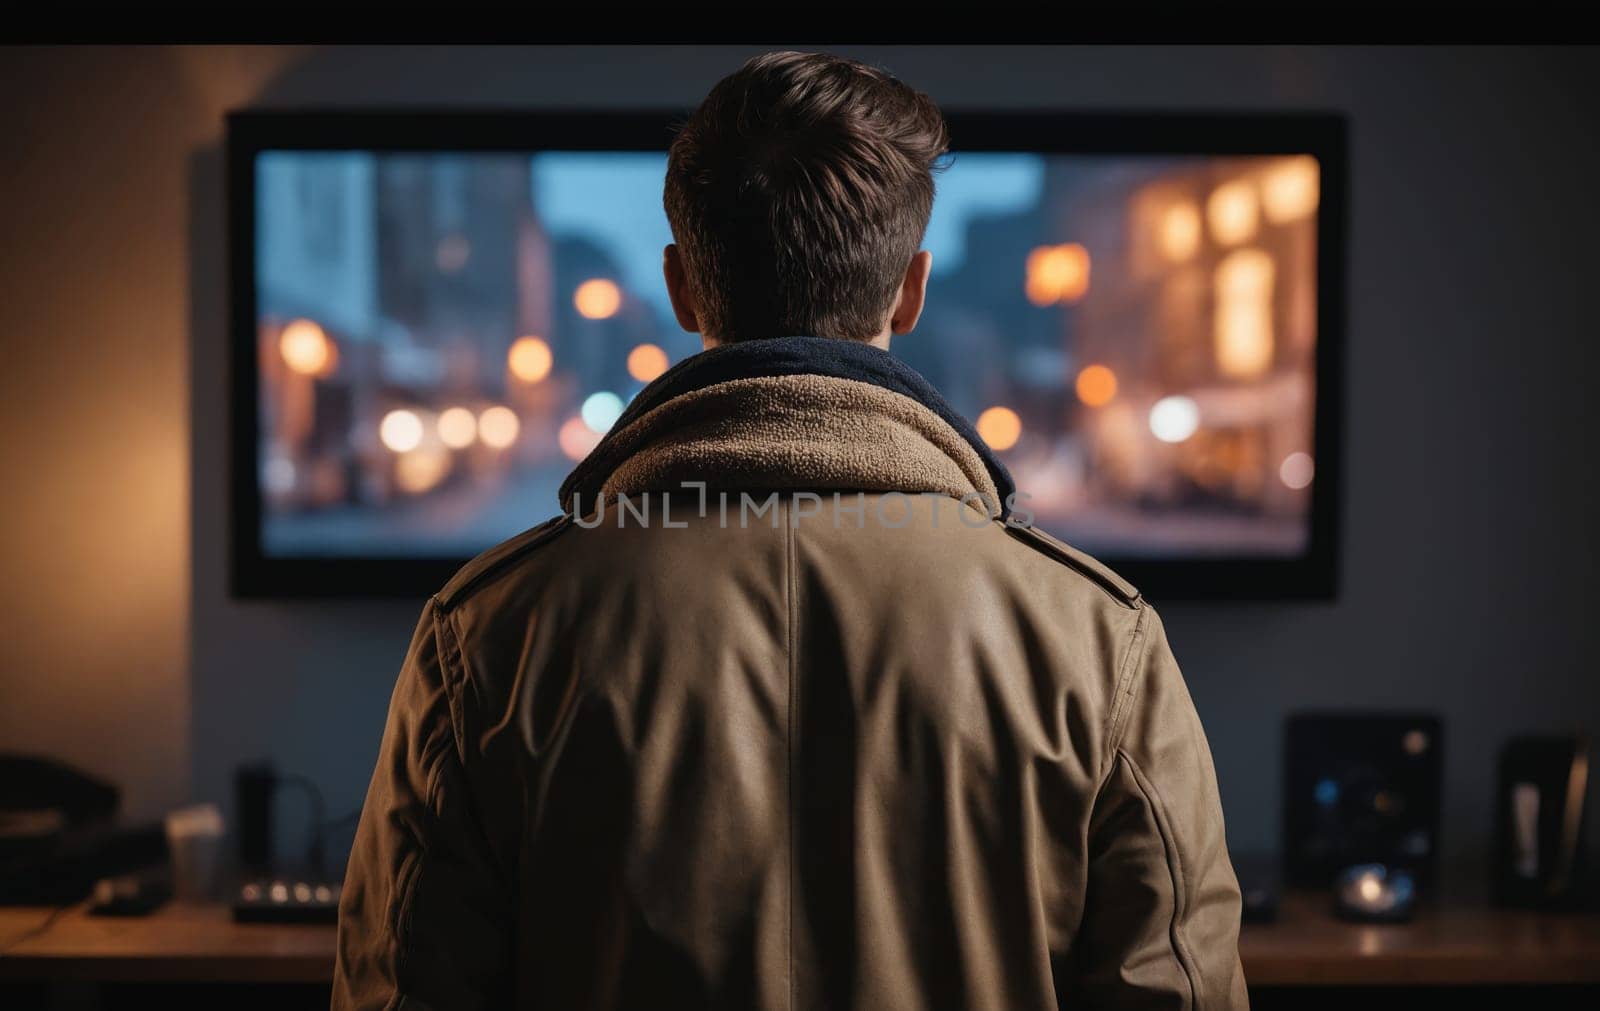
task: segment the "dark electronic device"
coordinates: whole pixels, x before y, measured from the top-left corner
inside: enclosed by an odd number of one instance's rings
[[[1340,918],[1360,922],[1396,923],[1412,920],[1416,909],[1417,891],[1415,881],[1409,872],[1378,864],[1367,864],[1349,868],[1337,876],[1334,889],[1335,912]]]
[[[67,827],[76,827],[111,818],[115,813],[120,799],[116,787],[56,761],[40,757],[0,753],[0,812],[8,813],[50,810],[59,811]]]
[[[1588,776],[1588,741],[1582,737],[1519,737],[1509,741],[1500,755],[1497,800],[1494,890],[1497,900],[1505,905],[1557,908],[1579,904],[1582,887],[1585,812]]]
[[[119,800],[117,788],[59,762],[34,756],[0,755],[0,905],[53,905],[75,902],[87,896],[98,879],[164,863],[169,855],[165,831],[160,823],[126,826],[113,823]]]
[[[281,773],[268,761],[238,766],[235,775],[236,816],[238,824],[239,866],[242,875],[249,877],[267,877],[281,870],[275,853],[274,812],[280,787],[289,787],[301,791],[307,803],[310,820],[306,858],[312,876],[324,874],[324,833],[329,826],[326,821],[321,792],[309,778],[302,775]]]
[[[147,915],[171,900],[173,892],[170,873],[164,868],[155,871],[123,875],[96,881],[91,896],[90,914],[100,916],[124,916],[133,917]]]
[[[281,878],[251,880],[240,886],[233,904],[233,917],[236,922],[277,923],[318,923],[329,924],[336,923],[341,886],[339,882],[296,880]]]
[[[162,822],[130,826],[99,826],[63,834],[57,844],[42,852],[4,861],[0,870],[0,905],[51,905],[75,902],[85,898],[99,879],[164,864],[169,856],[167,837]]]
[[[239,867],[244,874],[265,874],[271,872],[273,860],[272,839],[272,813],[277,781],[276,773],[271,765],[263,762],[238,766],[235,776],[235,814],[237,821],[237,832]]]
[[[1338,875],[1355,865],[1374,864],[1408,872],[1416,885],[1425,888],[1432,881],[1437,862],[1442,766],[1442,726],[1437,718],[1428,714],[1310,713],[1293,715],[1286,723],[1283,819],[1283,853],[1287,881],[1302,887],[1328,887]]]

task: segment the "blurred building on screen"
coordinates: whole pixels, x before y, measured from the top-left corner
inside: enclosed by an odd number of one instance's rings
[[[258,161],[258,295],[263,546],[270,555],[466,556],[551,515],[561,477],[596,444],[637,390],[700,346],[674,323],[659,274],[660,249],[670,238],[659,204],[663,155],[645,153],[504,155],[269,152]],[[927,240],[936,262],[924,322],[894,350],[931,379],[1003,456],[1038,523],[1089,550],[1112,555],[1295,555],[1306,541],[1313,459],[1317,164],[1306,157],[1138,157],[960,154],[944,174]]]

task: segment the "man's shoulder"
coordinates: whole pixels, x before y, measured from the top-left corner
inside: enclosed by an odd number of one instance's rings
[[[1144,605],[1142,594],[1132,583],[1091,555],[1034,526],[1005,524],[1006,530],[1015,541],[1055,562],[1068,574],[1068,578],[1085,581],[1104,593],[1116,604],[1134,610],[1142,609]]]
[[[464,565],[434,597],[438,604],[445,612],[455,609],[486,586],[513,575],[519,568],[535,557],[540,550],[553,542],[572,525],[570,517],[563,514],[552,518],[483,552]]]

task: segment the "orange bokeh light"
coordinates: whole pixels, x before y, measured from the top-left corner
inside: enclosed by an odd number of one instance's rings
[[[1247,248],[1233,252],[1219,264],[1215,273],[1215,352],[1218,369],[1224,376],[1248,379],[1258,378],[1271,368],[1274,355],[1274,331],[1272,313],[1272,296],[1276,267],[1273,258],[1261,249]]]
[[[477,438],[477,417],[468,407],[456,406],[447,409],[440,414],[436,424],[438,435],[445,446],[452,449],[463,449],[472,444]]]
[[[331,372],[336,358],[336,353],[331,340],[321,326],[309,319],[296,319],[285,326],[279,337],[278,347],[286,365],[294,372],[310,376],[320,376]]]
[[[1077,396],[1085,406],[1095,407],[1103,406],[1115,398],[1118,390],[1118,383],[1115,373],[1108,367],[1097,363],[1086,367],[1078,374],[1075,385]]]
[[[1014,410],[1003,406],[995,406],[987,409],[979,415],[976,425],[979,434],[989,446],[997,451],[1004,451],[1013,447],[1020,438],[1022,427],[1021,419]]]
[[[477,418],[478,438],[487,446],[493,449],[505,449],[514,444],[520,432],[520,421],[516,413],[509,408],[501,405],[488,407]]]
[[[536,383],[542,381],[549,373],[553,364],[553,355],[549,346],[543,339],[535,336],[524,336],[515,341],[508,352],[508,368],[514,377],[525,383]]]
[[[434,488],[447,476],[451,467],[451,459],[448,452],[438,447],[421,447],[404,452],[397,457],[395,468],[395,482],[403,491],[413,494],[421,494]]]
[[[1040,307],[1062,302],[1076,302],[1085,296],[1089,290],[1090,257],[1086,248],[1077,242],[1062,245],[1037,247],[1028,254],[1025,267],[1025,293],[1030,302]]]
[[[1191,258],[1198,250],[1202,232],[1201,214],[1195,204],[1185,201],[1171,205],[1161,219],[1159,239],[1162,253],[1170,262],[1181,263]]]
[[[1268,220],[1276,225],[1308,217],[1317,210],[1320,196],[1320,165],[1313,156],[1298,156],[1286,160],[1268,173],[1262,181],[1262,206]]]
[[[621,305],[622,297],[620,288],[615,282],[602,278],[593,278],[583,282],[575,289],[573,303],[579,314],[588,319],[599,320],[609,318],[617,313]]]
[[[646,343],[639,345],[632,349],[627,358],[627,368],[630,375],[640,382],[649,383],[665,372],[670,364],[665,350],[653,344]]]
[[[1217,187],[1206,201],[1206,217],[1213,236],[1219,244],[1230,245],[1246,241],[1256,234],[1258,226],[1259,205],[1254,187],[1248,181],[1236,180]]]

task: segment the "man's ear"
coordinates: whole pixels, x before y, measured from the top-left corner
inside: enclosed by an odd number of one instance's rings
[[[685,332],[700,333],[700,325],[693,295],[688,283],[682,257],[676,244],[669,244],[664,248],[663,261],[663,270],[667,289],[676,320]]]
[[[931,270],[932,254],[924,250],[914,255],[906,271],[896,303],[891,313],[889,323],[890,334],[901,335],[912,332],[919,319],[925,304],[926,290]]]

